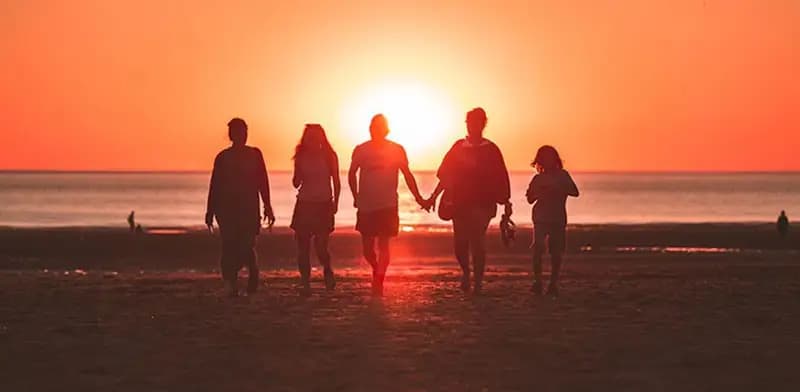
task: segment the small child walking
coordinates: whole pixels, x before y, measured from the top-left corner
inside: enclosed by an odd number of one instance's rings
[[[526,193],[527,201],[533,205],[532,212],[532,218],[534,227],[533,260],[534,281],[532,290],[536,295],[541,295],[543,290],[542,281],[542,259],[545,249],[549,250],[552,265],[549,285],[547,291],[548,295],[557,296],[559,291],[558,283],[566,241],[566,226],[567,222],[566,201],[568,196],[579,197],[578,188],[569,174],[563,167],[562,161],[556,149],[548,145],[540,147],[531,165],[538,173],[533,176]]]

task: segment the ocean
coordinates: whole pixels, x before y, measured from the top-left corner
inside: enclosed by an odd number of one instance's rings
[[[572,173],[582,196],[568,200],[569,223],[593,224],[628,223],[774,222],[781,210],[785,210],[790,218],[800,213],[800,173],[736,173],[730,174],[708,173]],[[126,218],[131,209],[136,212],[136,221],[146,227],[201,227],[203,223],[209,173],[59,173],[2,172],[0,176],[0,226],[25,227],[127,227]],[[276,226],[289,226],[295,198],[290,172],[272,172],[270,176],[272,199],[277,218]],[[428,214],[417,207],[401,179],[400,194],[400,222],[406,226],[443,224],[434,213]],[[516,171],[511,177],[515,221],[519,224],[530,224],[530,207],[525,200],[525,191],[533,173]],[[356,217],[344,174],[342,199],[336,221],[337,227],[353,227]],[[433,172],[419,172],[417,178],[421,189],[426,196],[436,184]]]

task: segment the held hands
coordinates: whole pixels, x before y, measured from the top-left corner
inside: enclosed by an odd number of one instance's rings
[[[429,199],[424,199],[420,196],[416,196],[416,201],[421,208],[427,212],[430,212],[432,207],[432,201]]]

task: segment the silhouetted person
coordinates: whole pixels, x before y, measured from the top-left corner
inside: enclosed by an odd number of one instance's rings
[[[789,227],[789,221],[785,211],[781,211],[777,221],[777,230],[781,237],[785,237],[788,233]]]
[[[386,139],[389,132],[388,122],[381,113],[373,117],[369,128],[371,140],[359,145],[354,149],[348,176],[348,182],[354,198],[354,205],[357,209],[357,219],[356,230],[361,233],[364,257],[373,269],[372,294],[378,296],[383,295],[383,285],[387,269],[390,262],[390,238],[397,236],[399,227],[398,200],[398,172],[402,173],[408,187],[418,204],[424,206],[425,202],[419,193],[415,179],[409,168],[406,152],[402,146]],[[376,241],[378,249],[376,253]]]
[[[568,196],[579,197],[579,190],[567,171],[563,169],[563,163],[556,149],[551,146],[544,145],[539,149],[531,165],[536,168],[538,174],[534,175],[526,193],[527,201],[533,205],[532,216],[534,227],[533,259],[534,279],[532,291],[538,295],[542,295],[542,259],[546,246],[550,253],[552,266],[549,286],[547,291],[549,295],[558,296],[558,284],[562,262],[562,256],[565,250],[567,217],[566,208],[566,201]]]
[[[137,224],[135,227],[135,234],[139,235],[144,234],[144,229],[141,224]]]
[[[134,232],[136,227],[135,220],[135,212],[133,211],[131,211],[127,218],[127,222],[129,226],[130,232]]]
[[[268,178],[265,164],[262,153],[258,148],[247,146],[247,126],[244,120],[235,117],[228,123],[229,137],[232,142],[232,146],[220,152],[215,159],[209,189],[207,210],[205,220],[211,231],[215,216],[219,226],[222,243],[221,270],[228,294],[232,296],[238,295],[237,286],[238,271],[246,265],[249,271],[247,291],[251,293],[256,292],[258,285],[259,273],[256,262],[255,241],[261,227],[260,203],[259,196],[264,205],[264,218],[271,226],[275,220],[271,205]]]
[[[328,247],[330,234],[334,229],[334,216],[337,211],[341,188],[338,157],[327,139],[324,129],[318,124],[307,124],[303,132],[300,142],[296,147],[294,158],[293,186],[298,189],[297,199],[290,227],[295,231],[298,254],[298,266],[301,279],[302,295],[310,294],[310,248],[312,237],[318,259],[323,266],[326,289],[331,290],[335,287],[335,279]]]
[[[427,203],[432,206],[440,193],[444,192],[439,208],[440,217],[446,220],[452,219],[453,225],[455,255],[462,270],[461,289],[467,293],[470,289],[470,254],[474,271],[474,291],[480,293],[482,288],[486,257],[485,243],[487,229],[492,218],[496,216],[498,203],[505,206],[504,215],[510,221],[512,210],[510,195],[509,175],[501,152],[494,143],[482,136],[487,123],[486,112],[481,108],[476,108],[466,114],[467,137],[457,141],[446,154],[439,168],[437,175],[440,181]]]

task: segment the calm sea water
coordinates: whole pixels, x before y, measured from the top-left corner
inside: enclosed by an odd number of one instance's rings
[[[568,202],[569,220],[574,223],[724,222],[770,222],[775,220],[780,210],[785,209],[790,218],[800,213],[800,173],[762,174],[626,174],[572,173],[581,191],[581,197]],[[202,226],[209,174],[199,173],[8,173],[0,173],[0,226],[115,226],[126,227],[126,214],[135,209],[137,221],[146,227],[163,226]],[[296,192],[291,186],[291,174],[286,172],[271,173],[271,188],[279,226],[289,225]],[[419,210],[405,187],[401,185],[401,222],[406,225],[434,225],[443,223],[436,216]],[[518,224],[530,223],[530,208],[524,200],[524,193],[530,179],[531,173],[513,173],[512,178],[512,191],[515,208],[515,219]],[[346,227],[354,224],[355,216],[349,191],[343,176],[343,195],[336,226]],[[425,195],[436,185],[433,173],[419,173],[417,179]]]

